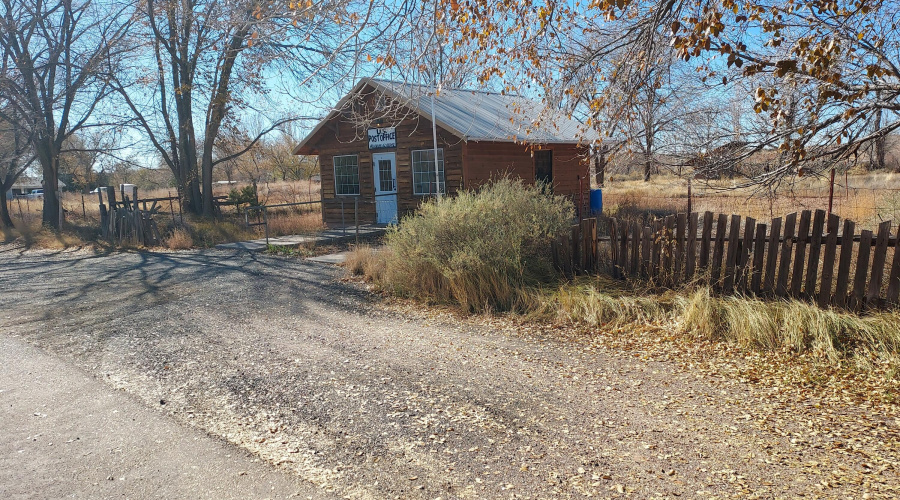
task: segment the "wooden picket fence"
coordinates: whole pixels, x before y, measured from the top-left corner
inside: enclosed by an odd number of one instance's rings
[[[560,236],[557,240],[552,242],[552,253],[554,266],[568,277],[572,277],[577,274],[596,272],[599,267],[599,244],[596,218],[582,219],[579,224],[572,225],[570,234]]]
[[[637,277],[665,286],[673,286],[697,280],[705,281],[723,294],[741,293],[762,296],[791,297],[813,302],[824,308],[830,306],[855,310],[895,306],[900,294],[900,231],[892,237],[890,221],[882,222],[875,231],[863,230],[857,235],[855,222],[844,219],[842,227],[839,216],[819,210],[790,214],[766,224],[749,217],[704,212],[702,220],[697,213],[673,215],[647,224],[628,223],[612,218],[610,222],[610,253],[613,275],[618,278]]]
[[[122,193],[122,201],[117,201],[114,188],[110,186],[105,189],[108,205],[104,204],[104,190],[98,190],[101,225],[101,235],[114,243],[120,244],[125,243],[139,244],[149,246],[158,246],[162,239],[156,221],[152,218],[159,210],[157,203],[158,199],[138,200],[137,195],[137,188],[133,190],[134,201]],[[147,203],[152,201],[152,205],[148,210]]]

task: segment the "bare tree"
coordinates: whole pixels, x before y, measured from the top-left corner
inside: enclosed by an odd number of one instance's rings
[[[7,192],[11,190],[16,181],[23,175],[33,162],[30,143],[23,130],[12,126],[4,120],[0,120],[0,228],[13,228],[14,224],[9,213],[8,206]]]
[[[109,69],[115,69],[123,47],[118,45],[131,23],[128,4],[124,2],[96,4],[89,0],[60,0],[53,2],[42,0],[0,0],[0,49],[3,55],[3,69],[0,75],[0,93],[5,101],[0,110],[0,117],[25,132],[41,170],[45,187],[43,224],[59,228],[61,211],[57,192],[60,155],[67,139],[85,128],[100,126],[92,117],[98,106],[110,93],[107,83]]]
[[[212,215],[212,187],[214,167],[246,153],[267,134],[298,118],[301,103],[317,102],[322,94],[344,77],[353,75],[364,56],[393,19],[392,9],[381,3],[356,0],[327,0],[319,2],[266,2],[259,0],[224,2],[209,0],[147,0],[140,9],[144,28],[135,41],[147,50],[130,75],[118,75],[117,88],[154,150],[175,174],[180,196],[199,213]],[[244,147],[224,156],[214,154],[228,123],[250,113],[265,118],[266,124]],[[270,97],[277,88],[276,99]]]

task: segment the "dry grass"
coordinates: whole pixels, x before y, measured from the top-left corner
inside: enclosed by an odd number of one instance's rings
[[[42,225],[41,206],[40,202],[31,202],[32,212],[10,212],[15,227],[11,229],[3,229],[2,236],[4,242],[19,241],[27,247],[31,248],[58,249],[91,246],[97,243],[99,236],[99,228],[94,220],[68,217],[60,231],[55,231]]]
[[[301,234],[314,234],[320,232],[325,229],[322,219],[321,211],[316,206],[315,210],[301,213],[299,212],[290,212],[270,214],[268,218],[268,224],[270,236],[277,236]]]
[[[859,315],[833,310],[824,310],[810,304],[798,301],[771,301],[739,296],[717,297],[706,287],[652,294],[639,290],[625,291],[622,284],[607,279],[594,279],[561,285],[556,290],[532,291],[533,315],[538,318],[559,320],[591,326],[621,327],[630,324],[655,324],[688,337],[710,341],[731,343],[748,350],[790,352],[804,355],[824,365],[862,371],[888,366],[894,376],[900,374],[900,314],[895,311]]]
[[[368,245],[360,245],[352,250],[348,255],[343,265],[350,274],[354,276],[361,276],[373,281],[382,281],[384,273],[384,259],[378,257],[379,250]]]
[[[827,179],[806,177],[790,179],[774,193],[766,190],[732,189],[736,182],[726,180],[708,181],[693,180],[692,210],[698,212],[731,213],[766,220],[800,210],[827,209],[829,187]],[[900,174],[879,172],[840,176],[836,180],[833,211],[838,215],[868,226],[884,220],[900,220]],[[632,179],[621,179],[607,182],[603,190],[604,211],[607,215],[628,218],[669,215],[687,210],[687,180],[665,175],[653,177],[650,183]]]
[[[4,241],[18,240],[30,248],[59,248],[108,245],[100,238],[99,223],[99,202],[97,194],[63,193],[61,202],[66,213],[66,222],[62,231],[57,232],[41,227],[42,202],[38,200],[20,199],[10,200],[9,207],[16,228],[3,233]],[[223,243],[256,239],[263,236],[263,228],[246,228],[243,215],[228,208],[219,220],[209,220],[183,214],[183,222],[179,215],[180,209],[177,201],[169,202],[158,203],[158,212],[154,217],[164,238],[162,244],[165,248],[178,249],[208,247]],[[323,229],[320,207],[314,204],[300,211],[295,210],[270,213],[270,237],[294,234],[313,234]],[[270,204],[309,201],[310,197],[316,202],[319,198],[319,184],[314,182],[299,181],[272,183],[260,186],[261,201]],[[139,198],[167,198],[176,194],[174,189],[139,191]],[[215,195],[226,194],[235,185],[227,186],[216,185]]]
[[[601,327],[618,326],[637,323],[654,323],[671,318],[674,304],[672,296],[643,295],[637,294],[625,287],[623,283],[606,277],[580,278],[573,282],[563,284],[551,289],[537,289],[527,292],[529,307],[527,315],[535,319],[550,319]]]
[[[193,248],[194,244],[190,232],[182,228],[175,229],[165,238],[163,243],[166,248],[174,250],[181,250]]]
[[[900,312],[881,312],[863,316],[832,310],[823,310],[813,305],[797,301],[765,301],[760,299],[736,296],[728,297],[714,297],[705,287],[689,295],[679,297],[678,306],[682,331],[687,334],[710,340],[733,342],[745,348],[764,350],[789,350],[796,353],[808,353],[829,364],[852,363],[858,368],[866,369],[871,368],[873,361],[900,368]]]

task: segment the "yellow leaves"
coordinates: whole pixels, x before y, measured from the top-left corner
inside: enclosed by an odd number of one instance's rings
[[[378,64],[383,64],[387,66],[394,66],[397,62],[395,58],[391,55],[385,56],[377,56],[374,61]]]
[[[797,72],[797,61],[793,59],[789,59],[787,60],[780,60],[775,63],[775,68],[774,75],[777,77],[783,77],[789,73]]]
[[[865,69],[867,77],[871,78],[876,77],[882,77],[888,75],[888,71],[884,68],[875,64],[867,65]]]

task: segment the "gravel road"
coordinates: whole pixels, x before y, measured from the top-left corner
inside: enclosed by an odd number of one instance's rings
[[[593,496],[646,498],[775,497],[896,498],[898,421],[883,418],[855,436],[814,422],[804,400],[762,416],[759,404],[768,396],[762,388],[735,380],[722,381],[671,361],[654,360],[606,347],[598,340],[564,338],[551,330],[517,329],[482,319],[461,319],[439,311],[410,311],[384,304],[358,284],[341,280],[341,269],[298,259],[225,251],[96,254],[88,252],[22,253],[8,247],[0,255],[0,335],[16,336],[81,369],[179,423],[216,436],[293,475],[323,494],[354,498],[549,498]]]

